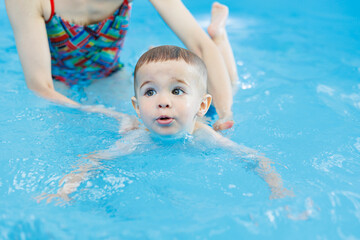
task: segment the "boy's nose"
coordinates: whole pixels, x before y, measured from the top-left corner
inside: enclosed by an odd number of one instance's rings
[[[171,107],[170,100],[168,97],[169,96],[163,95],[159,95],[160,98],[157,100],[159,100],[158,105],[159,108],[169,108]]]
[[[157,106],[160,108],[168,108],[171,106],[167,103],[162,103]]]

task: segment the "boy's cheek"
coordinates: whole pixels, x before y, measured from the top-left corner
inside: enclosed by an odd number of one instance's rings
[[[150,113],[152,113],[150,107],[146,105],[142,105],[139,109],[139,116],[140,114],[139,118],[140,118],[144,121],[148,120],[149,116],[153,115]]]

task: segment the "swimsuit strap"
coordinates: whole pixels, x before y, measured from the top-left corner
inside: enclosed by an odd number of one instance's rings
[[[55,13],[55,7],[54,0],[50,0],[51,8],[51,14],[48,20],[47,20],[44,22],[49,23],[53,17]],[[128,0],[124,0],[123,3],[123,4],[127,6],[129,5]]]
[[[49,18],[46,22],[47,23],[49,23],[54,15],[55,13],[55,11],[54,0],[50,0],[51,6],[51,14]]]

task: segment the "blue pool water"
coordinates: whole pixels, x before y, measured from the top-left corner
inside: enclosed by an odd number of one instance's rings
[[[228,33],[236,58],[241,84],[234,101],[235,128],[225,135],[237,142],[260,151],[273,160],[287,187],[295,193],[295,197],[269,201],[269,190],[266,184],[243,160],[220,149],[213,149],[190,141],[166,143],[145,138],[137,139],[140,145],[132,154],[121,156],[109,161],[102,161],[102,168],[92,171],[91,177],[73,194],[71,203],[36,201],[37,197],[44,193],[55,193],[61,178],[87,161],[81,157],[90,152],[109,148],[122,137],[117,133],[118,124],[113,120],[101,115],[85,113],[52,104],[34,95],[26,88],[11,29],[6,15],[4,3],[0,2],[0,23],[2,27],[0,38],[0,239],[264,239],[360,239],[360,19],[360,5],[358,1],[323,0],[319,1],[233,1],[227,0],[230,10]],[[131,25],[122,58],[129,70],[133,67],[137,59],[150,45],[181,44],[159,18],[148,1],[134,0]],[[90,89],[85,103],[105,104],[120,111],[133,113],[128,99],[105,91],[101,98]],[[209,21],[210,2],[185,0],[186,4],[205,29]],[[79,97],[77,91],[62,89],[64,93],[75,99]]]

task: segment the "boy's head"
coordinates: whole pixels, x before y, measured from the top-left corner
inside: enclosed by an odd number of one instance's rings
[[[161,135],[175,135],[183,133],[192,133],[194,129],[197,117],[201,117],[206,113],[211,102],[211,96],[206,93],[207,89],[207,73],[205,65],[201,59],[193,53],[185,49],[174,46],[159,46],[151,49],[142,55],[136,65],[134,75],[134,83],[135,97],[132,98],[133,105],[138,115],[142,120],[147,128],[151,131]]]

